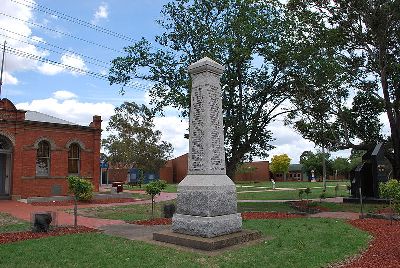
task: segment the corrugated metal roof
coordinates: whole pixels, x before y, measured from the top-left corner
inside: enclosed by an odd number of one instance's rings
[[[75,123],[74,123],[61,119],[45,114],[39,112],[33,111],[26,111],[25,116],[25,120],[30,121],[43,122],[60,124],[73,125],[79,125]]]

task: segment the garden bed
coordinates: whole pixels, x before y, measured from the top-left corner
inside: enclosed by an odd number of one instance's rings
[[[70,234],[85,233],[94,232],[98,232],[98,230],[91,228],[83,226],[78,226],[77,228],[71,227],[57,227],[47,232],[36,232],[28,231],[16,232],[0,233],[0,244],[4,244],[9,243],[20,241],[33,239],[37,239],[52,236],[58,236]]]
[[[329,211],[329,209],[324,207],[319,206],[312,202],[308,201],[299,201],[295,202],[292,202],[290,203],[291,207],[297,210],[298,211],[303,212],[309,214],[314,214],[316,213]]]
[[[243,212],[245,213],[241,213],[242,217],[244,220],[259,219],[280,219],[295,218],[304,217],[304,215],[291,213],[271,212]]]
[[[111,198],[109,199],[94,199],[90,201],[78,201],[78,205],[101,204],[120,203],[134,202],[142,199],[128,198]],[[74,200],[61,200],[59,201],[39,202],[35,202],[31,203],[31,205],[36,206],[69,206],[74,204]]]
[[[400,226],[400,222],[391,222],[387,220],[373,219],[361,219],[350,221],[350,224],[358,228],[368,232],[374,236],[374,237],[367,250],[362,253],[359,257],[352,259],[341,265],[336,267],[349,268],[373,268],[382,267],[389,268],[400,267]]]

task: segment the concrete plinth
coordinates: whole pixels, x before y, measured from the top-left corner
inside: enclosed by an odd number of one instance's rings
[[[249,230],[245,230],[238,232],[217,237],[211,238],[206,238],[188,235],[176,233],[172,232],[168,230],[169,231],[164,231],[153,233],[153,238],[154,240],[173,244],[195,249],[205,250],[206,251],[211,251],[220,249],[240,244],[259,239],[262,237],[261,233],[257,231]]]
[[[172,221],[172,231],[178,233],[190,235],[210,238],[219,236],[240,231],[242,226],[242,219],[239,213],[226,215],[210,217],[194,216],[190,215],[174,214]]]

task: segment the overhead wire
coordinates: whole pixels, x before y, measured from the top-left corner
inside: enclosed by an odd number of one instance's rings
[[[32,41],[32,45],[37,45],[33,43],[40,43],[57,49],[62,50],[66,52],[75,54],[88,59],[107,65],[110,65],[110,63],[86,55],[67,49],[64,48],[47,42],[39,39],[34,39],[28,36],[23,35],[4,28],[0,27],[0,30],[6,31],[6,32],[10,33]],[[15,40],[17,39],[10,37],[11,38]],[[21,41],[22,43],[22,40],[18,40]]]
[[[46,30],[54,32],[58,34],[64,35],[75,39],[81,41],[85,42],[89,44],[95,45],[99,47],[119,53],[124,52],[121,50],[117,50],[113,48],[108,47],[101,44],[96,43],[92,41],[87,40],[80,37],[75,36],[71,34],[60,31],[47,27],[43,25],[32,22],[15,17],[2,12],[0,12],[0,15],[7,17],[26,23],[30,24],[34,26],[42,28]]]
[[[10,46],[6,45],[6,51],[17,56],[22,57],[33,60],[35,60],[57,66],[70,71],[84,75],[86,75],[103,80],[108,81],[108,76],[102,74],[79,68],[52,60],[43,57],[30,53],[14,48]],[[125,85],[127,87],[133,88],[140,91],[146,91],[150,88],[147,86],[143,85],[138,82],[133,82]]]
[[[86,21],[71,16],[56,10],[52,9],[49,8],[43,5],[27,0],[23,1],[26,3],[23,3],[17,0],[9,0],[12,2],[29,7],[33,9],[44,13],[50,15],[54,15],[60,18],[70,22],[78,24],[82,26],[90,28],[99,32],[100,32],[131,42],[135,42],[135,40],[125,35],[105,28]]]
[[[47,51],[50,51],[57,54],[61,55],[65,55],[65,53],[64,53],[47,48],[36,44],[32,44],[32,43],[9,36],[2,33],[0,33],[0,35],[5,37],[9,39],[12,39],[19,42],[30,45],[36,45],[34,46],[43,49]],[[97,63],[91,62],[93,61],[86,60],[85,62],[108,70],[109,66],[101,65]],[[70,55],[77,56],[84,56],[80,54],[74,52],[70,52],[69,51]]]

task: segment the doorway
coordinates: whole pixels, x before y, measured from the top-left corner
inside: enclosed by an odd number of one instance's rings
[[[12,158],[12,144],[11,142],[7,137],[0,135],[0,195],[8,195],[10,194],[11,184],[11,178]]]

